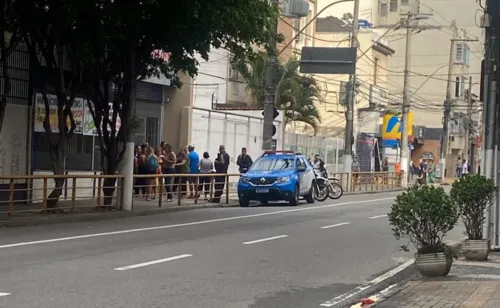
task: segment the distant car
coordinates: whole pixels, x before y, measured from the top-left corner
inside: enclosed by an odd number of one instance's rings
[[[288,201],[290,205],[297,206],[302,196],[309,203],[314,203],[314,186],[315,176],[311,165],[305,156],[291,151],[267,151],[253,163],[248,172],[242,175],[238,184],[238,196],[240,206],[245,207],[249,206],[250,201],[260,201],[263,205],[270,201]]]

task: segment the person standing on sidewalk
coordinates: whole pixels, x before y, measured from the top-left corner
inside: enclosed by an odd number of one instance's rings
[[[212,173],[214,168],[214,164],[210,158],[209,153],[204,151],[203,156],[204,157],[200,160],[199,167],[199,172],[201,176],[199,178],[198,195],[200,195],[202,191],[204,194],[205,200],[208,200],[208,195],[210,191],[210,188],[212,177],[207,176],[207,175]]]
[[[219,152],[214,164],[215,166],[215,170],[217,174],[227,174],[230,161],[230,156],[226,153],[224,144],[219,147]],[[225,187],[226,176],[222,175],[218,175],[220,176],[215,176],[215,188],[214,197],[211,201],[215,203],[219,203]]]
[[[358,182],[359,180],[360,164],[358,160],[356,158],[354,154],[352,158],[353,159],[352,162],[351,166],[352,178],[351,189],[353,190],[355,186]]]
[[[463,162],[462,161],[460,157],[458,157],[456,164],[456,177],[458,178],[462,177]]]
[[[175,186],[174,190],[179,194],[179,197],[185,197],[187,188],[186,185],[187,185],[186,178],[179,175],[187,174],[189,171],[188,164],[187,151],[187,147],[181,147],[181,148],[176,156],[175,173],[176,171],[177,176],[175,180]]]
[[[461,177],[463,178],[467,176],[469,172],[469,166],[466,160],[465,159],[462,161],[461,172]]]
[[[236,163],[239,167],[239,172],[242,173],[242,174],[247,172],[253,163],[253,161],[251,157],[247,153],[247,149],[244,147],[243,146],[241,154],[239,155],[237,159],[237,163]]]
[[[165,155],[163,163],[163,174],[170,175],[165,177],[165,187],[167,195],[167,202],[169,202],[173,200],[173,179],[172,175],[176,174],[175,173],[176,156],[174,152],[172,150],[172,145],[168,144],[164,145]]]
[[[191,145],[189,146],[188,147],[188,161],[189,173],[192,174],[197,174],[199,173],[198,166],[199,168],[199,163],[200,161],[199,156],[195,151],[195,147]],[[193,198],[198,197],[197,188],[196,190],[198,183],[198,177],[188,177],[187,180],[189,183],[190,191],[189,198]]]

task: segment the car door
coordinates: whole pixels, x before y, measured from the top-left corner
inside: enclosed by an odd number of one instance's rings
[[[303,159],[307,169],[306,170],[304,177],[305,179],[304,188],[306,192],[306,193],[310,191],[312,186],[312,183],[314,179],[314,171],[312,166],[305,158],[301,158]]]
[[[305,179],[307,171],[307,165],[305,165],[303,160],[300,157],[296,159],[296,166],[297,174],[299,181],[299,185],[300,189],[299,193],[302,195],[303,194],[305,190],[304,186],[306,186],[305,181],[306,183]],[[302,168],[306,168],[306,171],[298,171]]]

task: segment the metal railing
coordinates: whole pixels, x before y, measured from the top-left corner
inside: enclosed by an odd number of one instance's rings
[[[230,204],[230,200],[237,200],[237,184],[241,174],[226,174],[210,173],[208,174],[164,174],[142,175],[134,175],[134,202],[141,201],[141,198],[147,201],[156,201],[157,206],[162,207],[167,201],[175,202],[179,205],[186,203],[197,204],[201,201],[214,201],[218,203]],[[140,205],[145,205],[142,201]]]
[[[80,208],[94,208],[98,210],[102,207],[109,206],[116,208],[121,209],[122,199],[121,191],[123,175],[75,175],[41,175],[19,176],[0,176],[0,214],[6,214],[10,217],[14,213],[31,213],[48,212],[54,210],[62,211],[67,210],[74,212]],[[53,193],[56,181],[61,181],[62,186],[58,193]]]
[[[58,175],[4,176],[0,177],[0,215],[5,214],[9,217],[16,213],[33,213],[48,212],[52,210],[74,212],[88,211],[89,207],[94,210],[114,208],[120,210],[123,204],[122,175],[82,174]],[[221,174],[211,173],[209,174],[168,174],[134,175],[134,194],[133,203],[134,209],[178,205],[201,205],[213,202],[224,204],[238,203],[237,186],[241,174]],[[391,190],[401,188],[402,180],[402,174],[393,172],[356,172],[350,178],[348,173],[330,173],[330,177],[337,179],[346,192],[363,192]],[[56,180],[62,181],[62,187],[58,198],[51,194],[54,189]]]

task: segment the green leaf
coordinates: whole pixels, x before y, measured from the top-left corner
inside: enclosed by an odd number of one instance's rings
[[[407,189],[396,198],[396,202],[392,205],[390,213],[388,215],[394,236],[398,240],[404,237],[408,237],[410,241],[417,249],[418,253],[439,252],[444,252],[445,246],[443,242],[443,237],[457,224],[459,216],[459,212],[458,208],[449,195],[447,195],[442,187],[426,186],[420,187],[411,187]]]
[[[498,189],[493,180],[477,174],[468,175],[454,182],[451,189],[450,194],[453,201],[459,208],[462,220],[466,229],[466,234],[470,240],[479,240],[483,239],[483,226],[486,221],[486,211],[494,201],[498,194]]]

